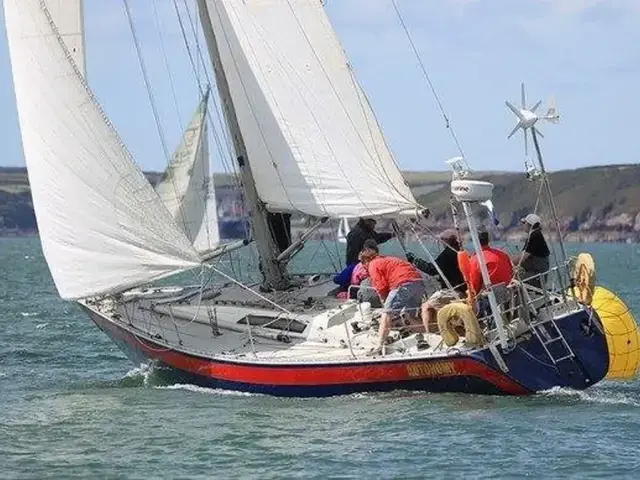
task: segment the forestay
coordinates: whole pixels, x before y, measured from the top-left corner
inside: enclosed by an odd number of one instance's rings
[[[207,251],[217,247],[219,240],[216,205],[213,181],[210,174],[209,152],[208,147],[206,114],[207,110],[207,96],[202,100],[182,138],[162,179],[154,188],[176,222],[182,229],[198,251]]]
[[[185,235],[176,224],[143,174],[135,165],[126,149],[93,97],[56,30],[44,2],[39,0],[4,0],[5,19],[23,146],[43,250],[60,295],[67,299],[75,299],[122,290],[199,264],[198,255]]]
[[[206,4],[220,52],[221,60],[228,82],[259,196],[270,210],[299,211],[312,215],[338,217],[386,214],[416,207],[416,202],[395,163],[365,95],[357,81],[340,44],[319,0],[208,0]]]

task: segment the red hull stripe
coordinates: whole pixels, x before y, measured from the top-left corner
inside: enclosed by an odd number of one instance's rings
[[[463,357],[411,360],[388,363],[364,363],[353,365],[344,364],[308,365],[251,365],[208,359],[170,350],[163,346],[141,338],[121,327],[94,314],[94,321],[110,332],[114,336],[126,342],[134,348],[143,351],[149,358],[159,360],[173,368],[193,374],[226,381],[260,385],[287,386],[308,386],[357,384],[404,381],[462,376],[479,378],[493,384],[506,394],[521,395],[532,392],[502,373],[471,357]]]

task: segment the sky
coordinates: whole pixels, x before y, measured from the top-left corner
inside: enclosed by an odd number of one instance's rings
[[[636,141],[638,126],[631,121],[640,109],[640,0],[395,0],[472,169],[522,171],[524,158],[522,134],[506,139],[516,120],[503,101],[520,102],[520,83],[525,82],[529,106],[542,99],[544,109],[552,96],[561,116],[561,123],[540,125],[545,138],[540,140],[548,169],[553,170],[603,164],[638,163]],[[370,100],[397,161],[403,170],[446,170],[445,160],[459,154],[390,0],[326,0],[326,11]],[[122,0],[84,0],[88,80],[97,97],[139,165],[146,170],[164,170],[167,160],[149,101]],[[156,103],[166,150],[172,151],[198,102],[199,94],[172,0],[128,0]],[[3,147],[0,166],[24,166],[3,18],[0,24],[0,143]],[[214,159],[215,170],[224,168]]]

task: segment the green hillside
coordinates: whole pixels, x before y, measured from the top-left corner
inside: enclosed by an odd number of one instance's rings
[[[569,229],[573,230],[590,221],[594,226],[608,222],[613,225],[620,215],[633,217],[640,212],[640,165],[616,165],[610,166],[592,167],[554,172],[549,177],[559,216]],[[486,175],[479,175],[474,177],[491,182],[495,185],[493,202],[498,212],[503,227],[514,226],[522,215],[534,209],[539,189],[538,184],[528,180],[524,174],[514,174],[497,173]],[[437,190],[419,197],[419,201],[430,208],[436,219],[444,220],[449,214],[449,198],[445,190]],[[544,195],[541,210],[549,211]]]
[[[640,165],[615,165],[558,171],[550,174],[550,180],[560,218],[566,231],[583,231],[599,229],[611,229],[619,231],[640,231],[640,223],[636,226],[635,221],[640,209]],[[501,172],[479,172],[473,177],[494,183],[494,201],[502,226],[507,229],[516,226],[522,215],[534,209],[538,192],[538,184],[528,180],[524,174]],[[25,168],[0,168],[0,228],[34,230],[35,225]],[[430,208],[433,214],[432,220],[445,228],[451,221],[449,206],[449,188],[450,172],[418,172],[410,171],[403,174],[421,204]],[[232,184],[232,176],[222,174],[214,176],[217,187]],[[161,173],[149,172],[147,176],[153,184],[160,178]],[[540,208],[548,213],[548,206],[543,202]]]

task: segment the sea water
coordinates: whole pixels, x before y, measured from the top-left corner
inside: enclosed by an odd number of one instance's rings
[[[384,394],[363,394],[321,399],[286,399],[162,383],[147,366],[133,366],[75,305],[59,300],[36,238],[0,239],[0,478],[455,478],[581,478],[640,478],[640,382],[603,382],[583,392],[557,388],[531,397],[510,397],[396,392]],[[599,283],[618,292],[640,317],[640,245],[569,245],[572,254],[586,248],[595,255]]]

